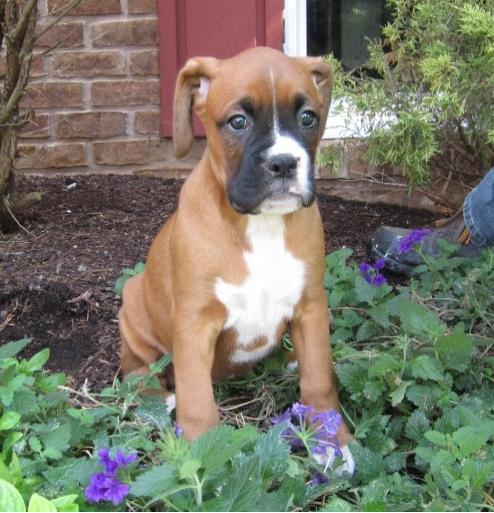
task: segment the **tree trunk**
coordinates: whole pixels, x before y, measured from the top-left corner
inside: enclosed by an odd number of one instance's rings
[[[37,0],[0,0],[0,31],[1,43],[5,45],[6,59],[6,70],[0,95],[0,229],[5,228],[11,224],[14,201],[13,194],[14,181],[13,168],[13,162],[15,157],[18,132],[22,122],[19,113],[19,104],[27,84],[32,58],[32,54],[35,38],[35,32],[37,12]]]

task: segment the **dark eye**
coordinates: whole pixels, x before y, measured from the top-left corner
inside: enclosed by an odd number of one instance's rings
[[[241,115],[235,115],[228,120],[229,126],[235,130],[242,130],[246,128],[247,126],[247,119],[245,116]]]
[[[317,118],[316,117],[315,113],[309,110],[306,110],[301,113],[299,117],[299,125],[304,128],[312,128],[315,124]]]

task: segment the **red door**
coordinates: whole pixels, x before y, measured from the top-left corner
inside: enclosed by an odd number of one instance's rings
[[[213,56],[219,58],[230,57],[248,48],[256,46],[270,46],[281,50],[283,43],[283,0],[158,0],[161,91],[161,112],[162,134],[167,137],[172,136],[172,115],[175,80],[178,72],[188,58],[195,56]],[[196,135],[204,135],[203,128],[196,122],[194,128]]]

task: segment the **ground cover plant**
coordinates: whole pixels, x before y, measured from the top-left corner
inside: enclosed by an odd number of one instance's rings
[[[379,262],[371,268],[350,262],[351,249],[342,249],[328,255],[325,280],[332,314],[333,344],[344,414],[355,435],[356,474],[339,476],[317,464],[311,454],[316,448],[315,438],[295,418],[301,407],[296,404],[298,375],[287,370],[283,352],[258,366],[249,378],[218,384],[215,394],[222,405],[223,424],[190,445],[181,438],[179,427],[175,426],[160,395],[140,396],[137,379],[123,384],[119,380],[99,393],[67,387],[64,374],[49,374],[42,370],[49,356],[47,348],[28,359],[16,357],[30,340],[12,342],[0,347],[0,510],[24,511],[151,510],[322,510],[494,510],[494,382],[494,298],[494,252],[488,250],[477,260],[456,259],[445,246],[441,257],[426,264],[407,286],[393,287],[376,278],[380,273]],[[170,362],[167,358],[156,363],[152,371],[158,373]],[[153,386],[157,378],[151,375],[146,386]],[[290,339],[286,337],[284,347],[290,350]],[[307,442],[293,444],[294,436]]]

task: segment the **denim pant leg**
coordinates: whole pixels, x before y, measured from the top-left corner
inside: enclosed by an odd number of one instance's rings
[[[473,242],[480,246],[489,246],[494,245],[494,168],[492,168],[481,181],[476,188],[471,191],[467,196],[464,202],[463,211],[465,223],[473,238]]]

